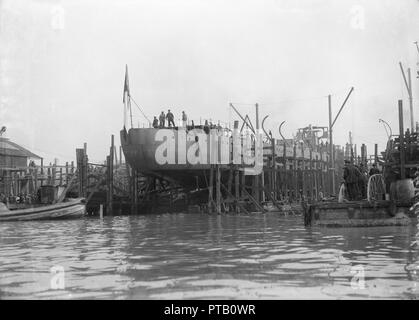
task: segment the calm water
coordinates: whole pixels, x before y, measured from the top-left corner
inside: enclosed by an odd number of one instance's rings
[[[12,222],[0,224],[0,298],[78,299],[83,298],[142,299],[266,299],[314,298],[329,299],[377,298],[415,299],[419,297],[419,248],[415,243],[419,238],[417,226],[344,229],[305,229],[301,217],[281,217],[274,214],[246,216],[212,216],[196,214],[168,214],[164,215],[125,217],[107,217],[101,221],[95,218],[69,221],[43,222]],[[50,269],[59,271],[55,276]]]

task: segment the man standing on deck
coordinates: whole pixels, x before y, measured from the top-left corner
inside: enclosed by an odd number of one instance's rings
[[[159,117],[160,124],[160,128],[164,128],[165,125],[165,121],[166,117],[163,111],[162,111]]]
[[[167,115],[166,116],[166,117],[168,121],[168,125],[170,128],[173,123],[173,127],[175,127],[174,118],[173,112],[172,114],[169,108]]]
[[[359,171],[349,160],[345,160],[345,163],[343,177],[345,182],[345,186],[347,191],[348,197],[350,201],[357,200],[360,198],[359,181],[361,173]]]
[[[186,111],[182,111],[182,119],[183,127],[186,128],[187,126],[187,116],[185,112]]]

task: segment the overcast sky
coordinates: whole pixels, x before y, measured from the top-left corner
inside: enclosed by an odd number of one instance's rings
[[[261,118],[269,114],[267,125],[278,138],[278,125],[285,120],[284,133],[289,138],[299,128],[309,124],[326,126],[328,122],[327,94],[331,94],[335,115],[352,85],[355,90],[335,125],[335,142],[342,145],[348,141],[348,132],[352,130],[355,144],[367,143],[369,153],[374,153],[373,144],[378,142],[380,151],[385,148],[386,132],[377,119],[382,118],[390,123],[394,132],[398,132],[397,99],[404,99],[406,127],[410,123],[407,94],[398,64],[401,60],[405,67],[411,67],[416,117],[419,121],[419,81],[416,77],[418,55],[413,42],[419,40],[419,0],[328,0],[320,1],[300,0],[254,0],[250,1],[186,0],[131,1],[127,0],[64,0],[60,1],[0,0],[0,124],[8,127],[5,136],[51,161],[55,157],[62,162],[75,160],[75,149],[87,141],[89,158],[93,161],[103,161],[109,149],[110,135],[114,133],[119,146],[119,132],[123,124],[122,96],[125,64],[128,64],[132,96],[150,119],[169,107],[178,119],[183,109],[196,124],[202,119],[233,121],[235,117],[229,106],[230,101],[242,112],[254,117],[254,104],[259,102]],[[134,125],[148,124],[133,104]]]

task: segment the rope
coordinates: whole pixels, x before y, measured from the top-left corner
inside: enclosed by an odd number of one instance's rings
[[[151,121],[149,119],[142,110],[136,102],[132,97],[131,95],[130,98],[132,100],[139,110],[149,123],[151,123]]]

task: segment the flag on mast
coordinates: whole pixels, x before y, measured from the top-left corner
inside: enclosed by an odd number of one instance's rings
[[[127,64],[126,67],[125,75],[124,88],[123,94],[124,112],[124,126],[126,129],[127,125],[127,114],[129,106],[129,99],[130,95],[129,88],[128,67]]]
[[[129,86],[128,71],[128,66],[126,65],[125,79],[124,84],[123,101],[125,104],[127,100],[130,94],[129,90]]]

